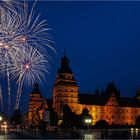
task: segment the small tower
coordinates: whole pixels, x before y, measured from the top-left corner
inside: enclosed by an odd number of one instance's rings
[[[43,119],[44,115],[44,111],[46,110],[47,106],[46,100],[42,97],[41,92],[39,89],[39,84],[35,83],[34,86],[34,87],[30,95],[29,103],[29,107],[28,118],[29,123],[38,121]]]
[[[140,101],[140,85],[137,89],[136,94],[136,99]]]
[[[118,106],[118,100],[120,96],[120,94],[117,89],[114,83],[112,82],[108,84],[105,92],[106,95],[105,95],[107,99],[107,105],[112,106]]]
[[[57,74],[53,90],[53,106],[59,117],[61,116],[62,110],[64,105],[66,104],[70,107],[73,112],[75,112],[77,110],[78,96],[78,92],[79,86],[78,88],[77,83],[74,77],[74,75],[70,67],[69,63],[69,59],[64,55],[64,56],[61,60],[61,65],[58,71],[57,70]]]

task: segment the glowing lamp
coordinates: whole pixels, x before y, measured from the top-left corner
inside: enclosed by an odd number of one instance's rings
[[[91,119],[85,119],[85,123],[91,124],[89,123],[91,123]]]
[[[4,128],[7,128],[7,125],[4,125]]]
[[[0,121],[4,120],[3,119],[1,115],[0,117]]]

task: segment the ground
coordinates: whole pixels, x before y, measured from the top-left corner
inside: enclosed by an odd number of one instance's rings
[[[132,129],[108,129],[107,134],[103,133],[101,133],[105,131],[100,129],[86,130],[76,130],[75,133],[71,133],[64,131],[60,131],[56,133],[57,132],[47,132],[43,134],[42,134],[38,132],[18,131],[19,132],[9,132],[5,134],[3,133],[0,134],[0,140],[5,139],[9,140],[14,139],[74,139],[72,138],[77,139],[95,140],[100,139],[130,139],[132,140],[137,138],[138,140],[140,137],[140,129],[136,128],[135,129],[130,128]]]

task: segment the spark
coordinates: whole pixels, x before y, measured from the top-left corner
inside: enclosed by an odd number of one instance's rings
[[[30,68],[28,63],[27,65],[26,63],[26,69],[29,69]]]

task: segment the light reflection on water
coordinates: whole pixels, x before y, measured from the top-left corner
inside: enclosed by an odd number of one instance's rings
[[[114,130],[110,129],[109,132],[108,139],[115,134],[119,134],[121,138],[122,135],[122,138],[125,133],[123,132],[129,132],[126,134],[129,134],[129,139],[139,139],[140,137],[140,129],[136,128],[133,128],[129,129],[119,129],[121,130],[117,129],[114,134]],[[85,140],[94,140],[101,139],[100,130],[96,131],[93,130],[92,132],[88,133],[82,133],[82,139]]]
[[[94,140],[95,139],[94,134],[83,134],[82,139],[85,140]]]
[[[130,134],[131,132],[131,138],[139,138],[139,132],[140,134],[139,130],[140,131],[138,128],[131,128],[130,132],[131,130]]]

